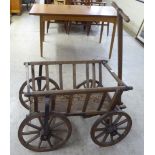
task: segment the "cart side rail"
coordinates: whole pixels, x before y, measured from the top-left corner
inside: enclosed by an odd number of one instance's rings
[[[117,75],[108,64],[106,61],[102,61],[103,66],[106,68],[116,81],[117,81],[119,86],[124,86],[129,87],[130,91],[131,90],[134,88],[131,86],[129,86],[121,80],[119,78]]]
[[[52,65],[67,64],[79,64],[94,63],[100,63],[104,61],[105,62],[107,62],[107,60],[97,60],[93,59],[95,60],[81,60],[67,61],[42,61],[28,62],[24,62],[24,65],[28,64],[29,65]]]
[[[118,87],[105,87],[101,88],[103,87],[93,88],[78,89],[62,90],[53,90],[41,91],[25,92],[24,95],[27,96],[41,96],[56,95],[69,95],[80,94],[95,93],[109,92],[124,91],[132,90],[132,87],[120,86],[116,86]]]
[[[29,66],[31,66],[32,83],[33,91],[35,90],[35,86],[34,81],[36,76],[35,73],[35,66],[39,66],[39,76],[42,76],[42,67],[45,66],[45,70],[47,85],[48,87],[49,81],[49,70],[48,66],[51,65],[58,65],[59,67],[59,83],[60,89],[63,89],[63,70],[62,66],[65,65],[72,65],[72,69],[73,81],[72,79],[73,85],[73,89],[76,89],[77,83],[77,74],[76,65],[81,64],[85,64],[86,66],[85,65],[86,71],[85,69],[86,81],[87,87],[89,87],[90,72],[90,68],[92,68],[92,82],[94,89],[96,85],[95,83],[97,79],[96,78],[97,73],[99,75],[98,78],[100,84],[101,86],[103,81],[102,76],[102,65],[103,65],[117,82],[119,86],[124,86],[128,87],[123,81],[118,78],[118,77],[113,71],[108,64],[106,60],[83,60],[77,61],[77,60],[75,61],[46,61],[30,62],[24,63],[26,67],[27,75],[27,83],[29,82],[28,79],[30,79],[28,72],[29,72]],[[98,72],[96,69],[97,66],[94,64],[98,64]],[[30,89],[31,88],[28,88],[28,93]],[[48,88],[47,89],[48,91]]]
[[[124,91],[126,91],[130,89],[124,86],[119,86],[117,87],[97,88],[83,89],[63,90],[59,90],[39,91],[35,91],[27,93],[23,93],[28,97],[31,97],[38,100],[39,102],[39,98],[42,96],[44,98],[48,98],[50,99],[49,102],[51,105],[51,111],[58,111],[54,108],[58,105],[60,106],[60,103],[63,107],[65,105],[66,107],[63,112],[65,113],[62,113],[69,116],[83,115],[92,116],[102,114],[109,111],[114,110],[117,105],[120,106],[119,97]],[[74,112],[76,111],[72,111],[72,107],[79,102],[83,105],[80,111]],[[100,97],[96,97],[95,102],[93,100],[93,104],[95,107],[93,110],[89,111],[89,107],[92,103],[91,97],[94,95],[96,96],[97,94],[101,96]],[[81,97],[80,102],[76,95],[80,95],[81,94],[85,95],[84,99],[81,95],[80,99]],[[109,95],[110,91],[111,92],[113,93],[112,98]],[[34,107],[35,109],[35,105],[34,103]],[[97,105],[96,103],[97,100]]]

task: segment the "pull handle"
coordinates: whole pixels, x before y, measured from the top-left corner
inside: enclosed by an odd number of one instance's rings
[[[130,18],[125,14],[121,8],[119,8],[119,6],[114,2],[112,2],[112,6],[117,10],[118,14],[120,14],[122,17],[127,23],[130,22]]]

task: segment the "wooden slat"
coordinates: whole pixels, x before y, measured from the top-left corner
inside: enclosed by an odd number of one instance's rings
[[[34,98],[34,112],[38,112],[38,97],[36,95]]]
[[[29,67],[27,62],[25,65],[26,71],[26,75],[27,87],[27,92],[29,93],[30,92],[30,88],[29,77]]]
[[[46,90],[49,90],[49,72],[48,65],[45,65],[46,77]]]
[[[99,63],[99,82],[101,86],[102,84],[102,65],[103,64]]]
[[[39,65],[39,76],[42,76],[42,65]]]
[[[100,111],[104,102],[104,101],[106,97],[107,93],[103,93],[102,96],[100,103],[97,109],[97,111]]]
[[[70,95],[69,98],[67,109],[67,113],[70,113],[72,104],[73,95]]]
[[[75,60],[73,61],[39,61],[29,62],[25,62],[28,63],[30,65],[49,65],[64,64],[79,64],[94,63],[98,63],[104,61],[102,60]]]
[[[96,86],[96,81],[95,83],[96,79],[96,74],[95,67],[95,63],[92,63],[92,77],[93,81],[92,86],[94,89]]]
[[[62,64],[59,64],[59,79],[60,89],[63,89],[63,83],[62,70]]]
[[[35,91],[35,76],[34,65],[31,65],[31,69],[32,79],[32,90]]]
[[[52,95],[50,96],[51,106],[51,111],[54,111],[55,109],[55,102],[56,96]]]
[[[82,112],[85,112],[88,104],[89,102],[90,94],[91,93],[87,94],[86,95],[85,101],[83,107]]]
[[[87,88],[89,88],[89,64],[87,62],[86,67],[86,76]]]
[[[37,80],[38,88],[39,92],[41,90],[41,86],[42,86],[41,83],[42,85],[42,81],[41,78]],[[42,77],[42,65],[39,65],[39,77]]]
[[[76,86],[76,64],[73,64],[73,87],[75,90]]]

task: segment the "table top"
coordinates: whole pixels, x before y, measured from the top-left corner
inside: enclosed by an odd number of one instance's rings
[[[101,16],[116,17],[117,15],[117,13],[114,7],[110,6],[94,6],[76,5],[61,5],[43,4],[34,4],[29,13],[31,15],[69,15],[74,16],[78,15],[83,16]]]

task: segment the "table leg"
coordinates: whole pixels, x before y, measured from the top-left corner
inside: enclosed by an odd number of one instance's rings
[[[100,44],[102,40],[102,36],[104,27],[104,22],[101,23],[101,27],[100,36],[99,42]]]
[[[116,23],[114,23],[113,28],[112,37],[111,42],[109,56],[109,60],[111,58],[112,52],[114,41],[116,29]]]
[[[45,36],[44,38],[45,35],[45,21],[43,21],[43,43],[44,41]]]
[[[41,15],[40,17],[40,56],[43,57],[43,43],[44,29],[44,23]]]
[[[47,29],[46,33],[48,33],[48,30],[50,25],[50,21],[47,21]]]

